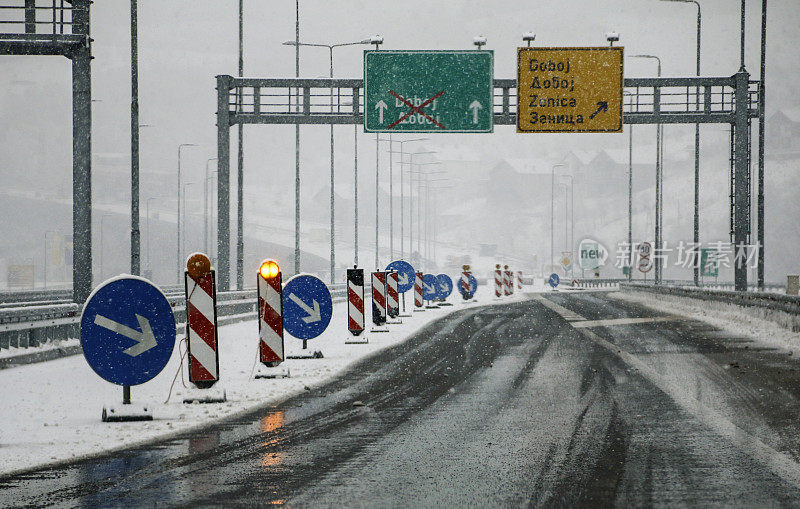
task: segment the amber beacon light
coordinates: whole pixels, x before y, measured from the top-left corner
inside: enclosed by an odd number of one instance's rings
[[[279,273],[279,267],[276,261],[270,260],[264,260],[261,264],[259,271],[260,275],[265,279],[275,278]]]

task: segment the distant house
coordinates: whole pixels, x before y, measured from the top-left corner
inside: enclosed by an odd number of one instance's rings
[[[800,109],[795,108],[776,111],[772,116],[767,119],[766,126],[766,143],[767,157],[781,159],[800,157]]]

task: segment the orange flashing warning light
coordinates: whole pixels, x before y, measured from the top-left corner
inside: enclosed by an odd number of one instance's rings
[[[272,260],[264,260],[261,264],[259,271],[260,275],[265,279],[268,279],[276,277],[280,271],[278,264]]]

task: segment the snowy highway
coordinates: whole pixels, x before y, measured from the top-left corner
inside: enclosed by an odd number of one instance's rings
[[[0,498],[5,506],[44,506],[264,505],[281,502],[294,507],[330,506],[399,507],[602,505],[790,505],[800,497],[800,440],[796,418],[800,409],[800,366],[792,352],[716,329],[704,322],[656,311],[603,292],[526,294],[527,300],[458,310],[418,330],[407,341],[381,351],[355,365],[333,381],[282,403],[166,441],[56,468],[0,480]]]

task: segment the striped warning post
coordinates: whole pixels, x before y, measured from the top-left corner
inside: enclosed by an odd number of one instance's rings
[[[509,283],[509,279],[510,275],[508,270],[504,270],[503,273],[503,291],[505,296],[509,296],[510,294]]]
[[[386,323],[386,290],[385,286],[386,276],[385,272],[380,271],[378,272],[372,272],[372,312],[373,322],[377,327]]]
[[[216,305],[215,271],[211,270],[208,274],[194,278],[186,270],[185,274],[186,316],[186,328],[188,340],[188,358],[189,380],[199,388],[204,389],[213,386],[219,379],[219,366]]]
[[[415,272],[414,293],[414,301],[415,307],[419,308],[423,307],[423,273],[419,272]]]
[[[363,269],[352,268],[347,270],[348,300],[348,329],[354,336],[358,336],[363,332],[365,327],[364,318],[364,273]]]
[[[501,269],[497,269],[494,274],[495,286],[495,296],[499,298],[502,296],[503,281],[503,277]]]
[[[259,274],[257,278],[259,301],[259,319],[260,361],[267,366],[274,367],[281,363],[285,358],[282,310],[282,275],[279,271],[275,277],[265,278]]]
[[[516,271],[517,281],[517,288],[521,290],[522,288],[523,283],[522,282],[522,272],[520,271]]]
[[[513,296],[515,289],[515,282],[514,284],[515,276],[515,272],[513,271],[509,271],[508,286],[509,284],[509,294]]]
[[[399,297],[398,289],[399,275],[397,271],[386,272],[386,298],[387,314],[392,318],[396,318],[399,314]]]
[[[469,300],[470,296],[470,289],[469,278],[472,272],[464,270],[462,274],[460,282],[462,289],[462,298],[465,300]]]

